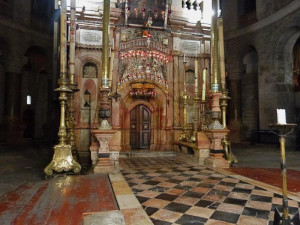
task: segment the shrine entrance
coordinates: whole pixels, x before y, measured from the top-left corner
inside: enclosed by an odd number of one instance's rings
[[[130,111],[130,144],[132,149],[150,149],[151,131],[151,112],[146,106],[142,105],[138,105]]]

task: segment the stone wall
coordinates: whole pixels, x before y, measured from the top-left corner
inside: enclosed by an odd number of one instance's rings
[[[43,127],[47,122],[50,117],[48,113],[48,106],[49,98],[48,96],[49,82],[52,78],[52,27],[51,18],[53,11],[54,1],[49,1],[47,11],[50,14],[44,19],[32,15],[31,10],[31,1],[14,0],[0,3],[0,8],[5,9],[11,12],[9,16],[5,10],[0,10],[0,38],[1,42],[0,47],[1,57],[0,68],[1,66],[0,79],[1,84],[0,113],[0,123],[3,124],[2,129],[7,130],[13,119],[18,125],[17,130],[24,131],[23,117],[22,116],[27,107],[31,107],[35,114],[34,122],[35,138],[40,138],[46,135],[44,132]],[[45,56],[46,60],[44,70],[36,71],[32,71],[28,73],[28,69],[24,69],[30,64],[29,59],[26,53],[32,46],[37,46],[45,51]],[[26,105],[26,95],[30,95],[34,96],[32,106]],[[38,20],[39,25],[33,21]],[[2,136],[5,140],[6,134]]]
[[[226,28],[225,37],[226,70],[229,75],[229,80],[242,80],[245,72],[245,62],[243,62],[244,57],[253,49],[257,52],[258,58],[257,72],[258,80],[258,106],[253,102],[242,101],[241,104],[242,111],[247,111],[248,115],[241,120],[242,124],[247,124],[250,120],[254,120],[255,114],[249,115],[249,105],[253,108],[257,108],[259,120],[258,128],[262,130],[269,129],[269,123],[276,123],[276,108],[284,108],[287,112],[287,122],[295,122],[296,118],[296,110],[294,102],[294,94],[292,82],[292,62],[293,64],[292,51],[293,47],[296,41],[300,36],[300,29],[299,27],[300,15],[299,11],[300,5],[298,1],[264,1],[257,4],[257,12],[258,22],[238,30],[227,24],[232,23],[232,17],[235,13],[235,9],[232,4],[224,0],[224,29],[227,25],[231,28]],[[245,81],[241,88],[243,94],[243,89],[250,91],[252,85],[252,93],[256,92],[254,83]],[[270,7],[270,3],[272,5],[274,14],[270,15],[264,14],[263,16],[261,11],[267,12],[269,10],[262,10]],[[286,5],[286,8],[280,11],[280,15],[274,8],[276,4],[276,7]]]

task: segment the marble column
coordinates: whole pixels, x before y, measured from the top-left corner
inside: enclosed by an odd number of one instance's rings
[[[6,81],[5,85],[6,89],[5,100],[6,104],[5,105],[5,119],[7,131],[6,137],[6,141],[9,143],[14,143],[17,141],[22,141],[23,137],[23,131],[21,126],[20,113],[21,100],[20,96],[21,84],[21,75],[20,73],[12,72],[7,72],[6,75]]]

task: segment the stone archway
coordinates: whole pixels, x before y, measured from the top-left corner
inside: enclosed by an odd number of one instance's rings
[[[135,107],[139,105],[143,105],[147,107],[150,111],[152,116],[151,122],[150,145],[150,150],[154,151],[159,150],[165,150],[166,140],[166,111],[167,113],[166,106],[166,97],[164,92],[157,87],[155,89],[157,96],[153,97],[148,100],[139,100],[133,99],[130,95],[131,88],[130,85],[124,89],[120,92],[121,96],[120,105],[120,125],[122,132],[122,149],[127,150],[131,150],[130,141],[130,113]]]

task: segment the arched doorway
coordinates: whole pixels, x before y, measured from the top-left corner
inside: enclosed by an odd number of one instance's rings
[[[29,109],[24,110],[22,117],[23,117],[24,133],[24,138],[34,138],[34,129],[35,125],[34,112],[32,109],[28,108]]]
[[[151,111],[146,106],[142,105],[138,105],[130,111],[130,144],[132,149],[148,149],[150,148],[151,136]]]

